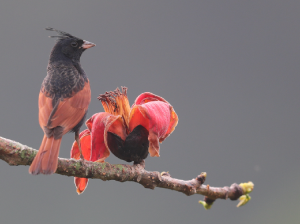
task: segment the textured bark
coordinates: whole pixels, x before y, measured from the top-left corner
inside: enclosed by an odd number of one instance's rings
[[[206,173],[202,173],[197,177],[191,180],[183,180],[172,178],[169,173],[164,172],[160,173],[156,171],[148,171],[144,169],[145,165],[144,160],[141,164],[129,165],[123,165],[121,164],[113,165],[106,162],[102,163],[92,162],[87,161],[83,163],[79,160],[59,158],[58,167],[56,173],[61,175],[81,177],[105,180],[114,180],[122,182],[129,181],[137,182],[147,188],[153,189],[156,187],[164,188],[181,192],[187,195],[200,194],[206,196],[204,200],[208,203],[212,204],[215,199],[227,199],[236,200],[241,196],[246,193],[241,186],[235,183],[228,187],[212,187],[203,184],[206,177]],[[21,165],[30,165],[37,152],[38,151],[20,143],[0,137],[0,159],[5,161],[10,165],[16,166]]]

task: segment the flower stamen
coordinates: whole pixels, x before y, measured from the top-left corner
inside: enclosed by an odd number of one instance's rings
[[[100,94],[98,98],[101,102],[104,108],[105,112],[107,112],[114,115],[121,115],[123,119],[126,129],[127,135],[129,132],[129,120],[130,108],[129,101],[127,95],[127,87],[121,87],[122,91],[118,88],[114,91],[107,92],[104,94]]]

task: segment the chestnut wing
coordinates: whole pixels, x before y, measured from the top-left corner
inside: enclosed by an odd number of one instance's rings
[[[90,86],[89,82],[86,82],[84,88],[73,95],[69,98],[62,99],[58,100],[56,105],[53,108],[52,103],[52,98],[47,97],[41,90],[39,97],[39,123],[42,128],[46,127],[50,129],[60,126],[64,128],[63,134],[67,133],[79,123],[85,114],[88,108],[91,99],[91,95]]]

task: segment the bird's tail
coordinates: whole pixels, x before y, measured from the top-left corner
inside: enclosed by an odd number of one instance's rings
[[[47,174],[51,174],[55,172],[57,168],[58,160],[58,156],[61,142],[62,138],[56,139],[53,138],[55,137],[48,138],[44,135],[40,148],[29,169],[29,173],[35,175],[39,174],[40,173]]]

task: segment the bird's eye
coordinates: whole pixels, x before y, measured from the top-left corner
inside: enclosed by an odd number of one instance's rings
[[[71,45],[73,47],[77,47],[78,45],[78,43],[76,42],[72,42]]]

